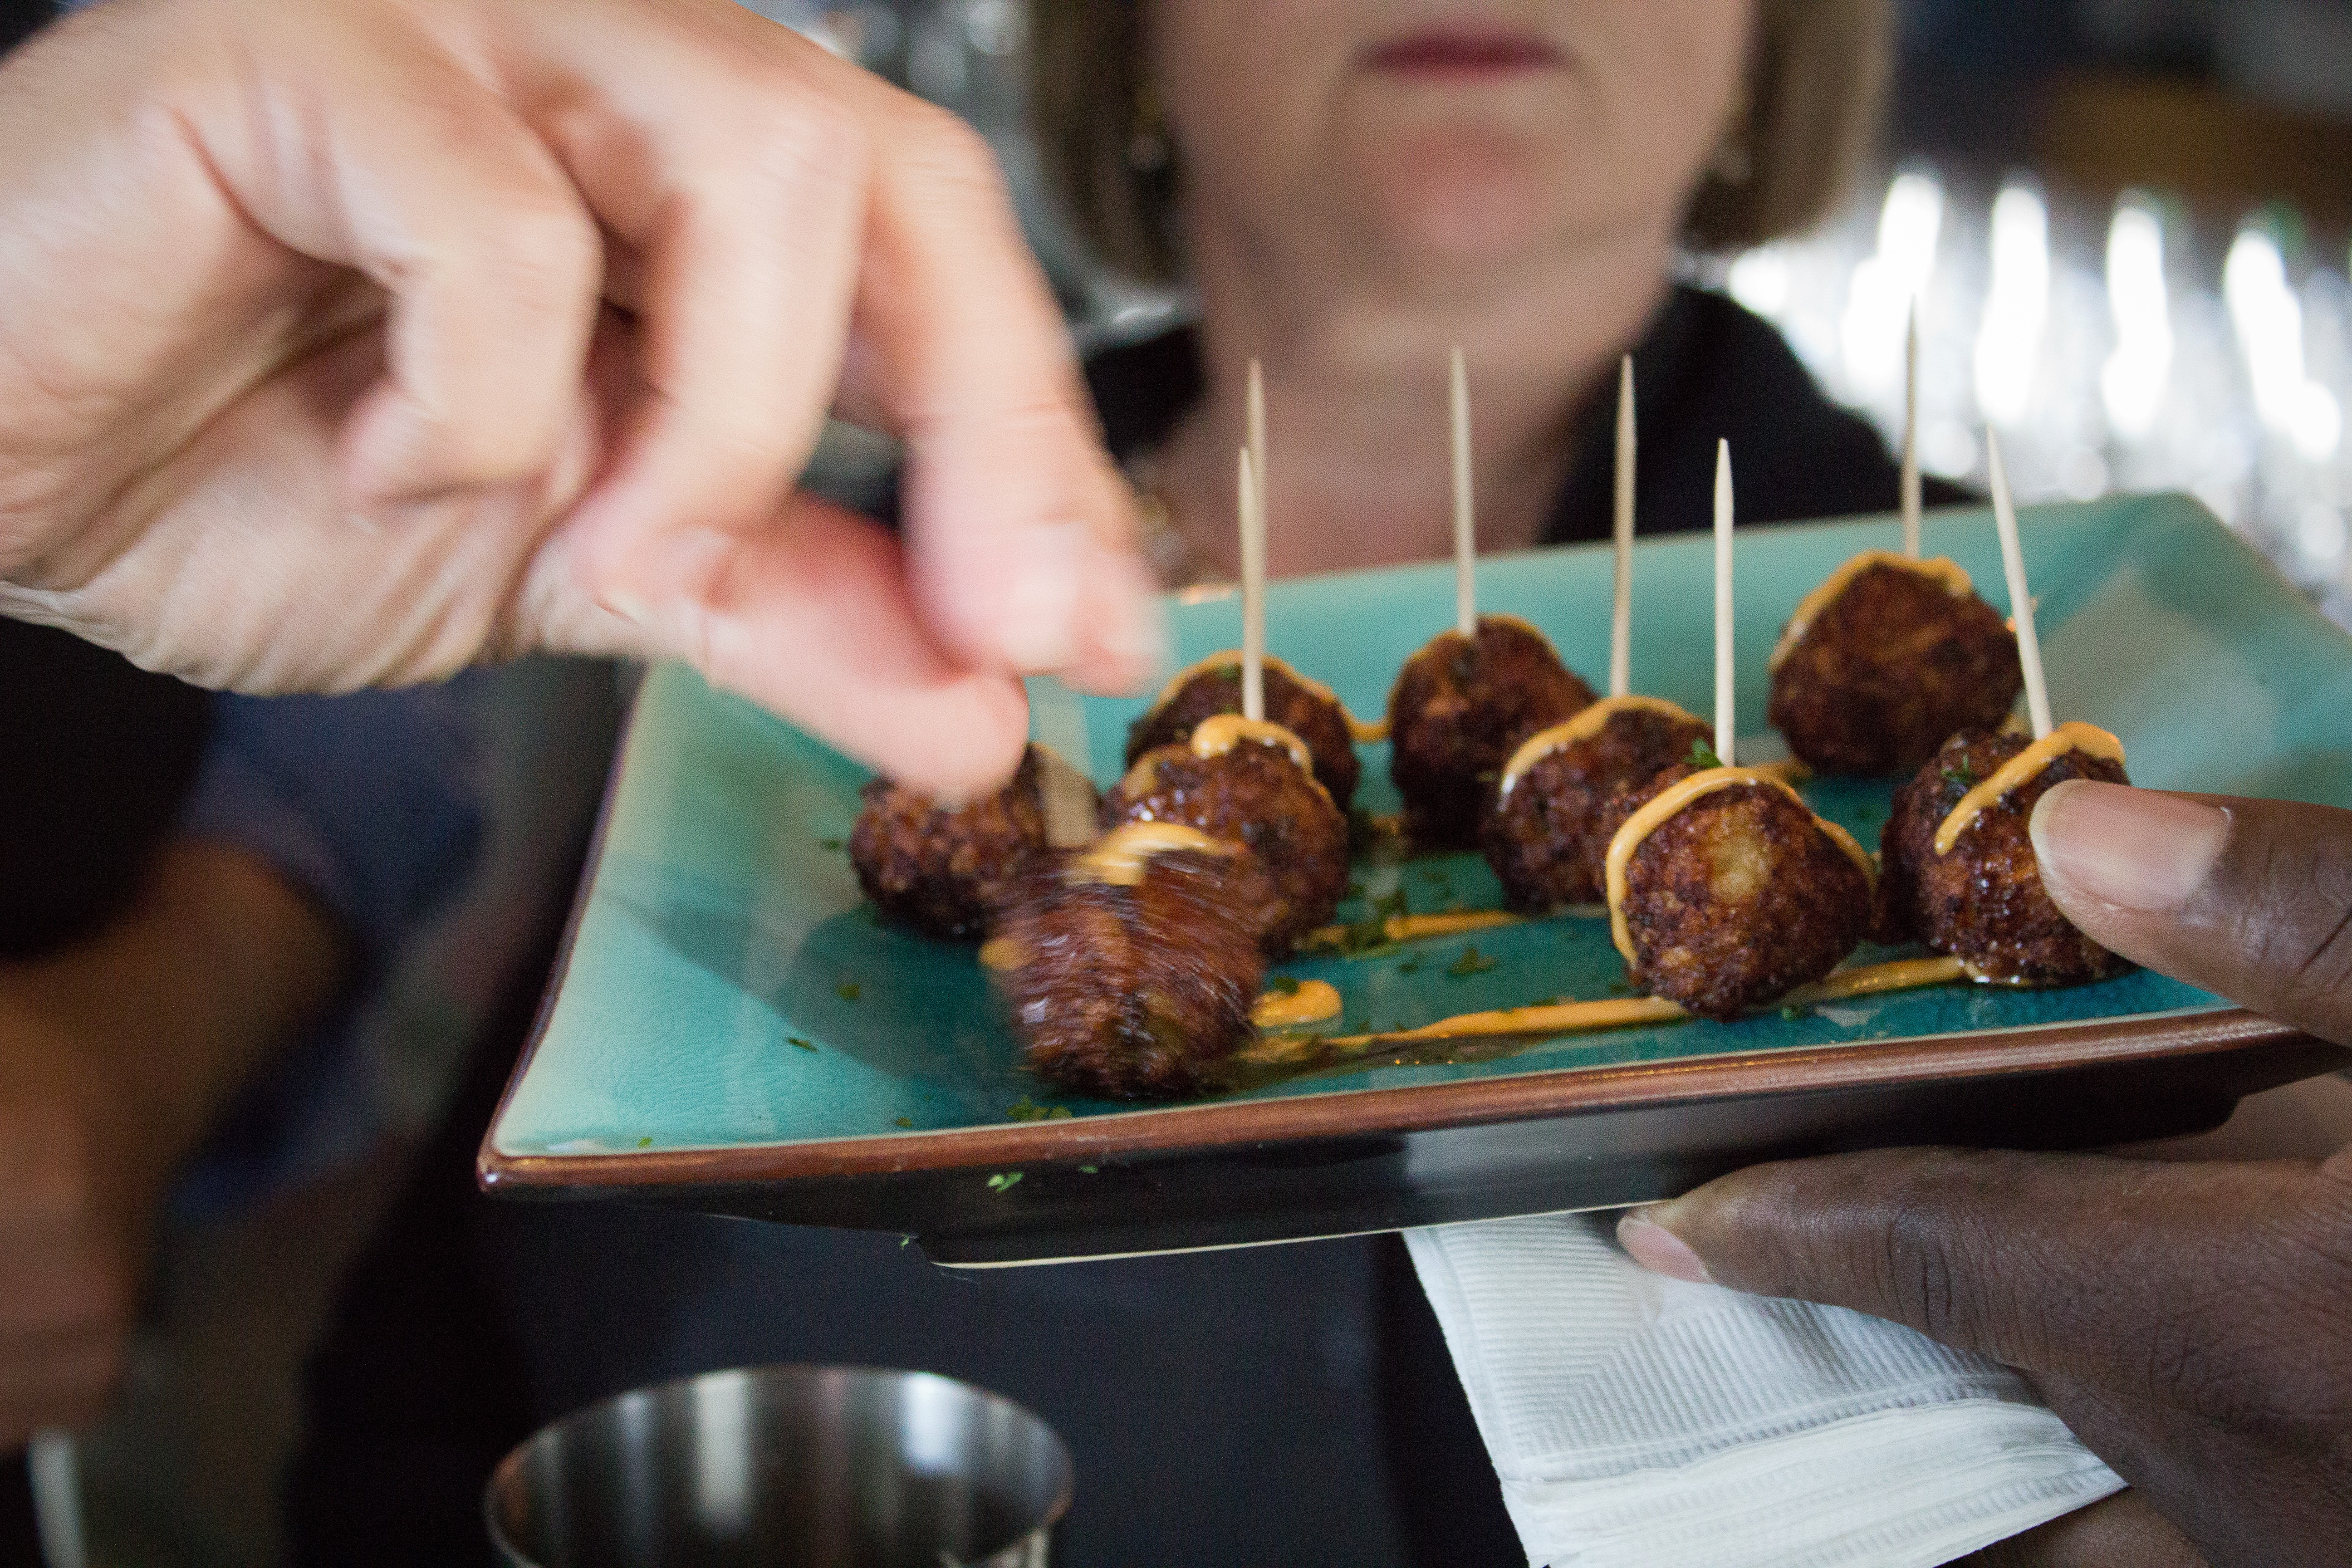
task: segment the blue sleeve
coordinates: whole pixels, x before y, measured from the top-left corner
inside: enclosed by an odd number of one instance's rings
[[[333,1013],[288,1050],[230,1106],[173,1192],[173,1212],[181,1218],[222,1215],[303,1184],[368,1152],[385,1132],[391,1103],[384,1068],[364,1020],[405,939],[466,880],[485,832],[488,805],[465,675],[445,686],[332,697],[217,698],[212,735],[178,826],[181,835],[234,846],[259,856],[341,925],[357,950],[356,978]]]
[[[335,919],[357,945],[364,970],[372,972],[468,872],[482,836],[485,810],[471,717],[457,689],[446,685],[331,697],[218,697],[211,740],[180,825],[183,835],[240,847],[265,858]]]

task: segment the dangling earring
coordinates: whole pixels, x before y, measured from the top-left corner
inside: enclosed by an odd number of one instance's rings
[[[1129,138],[1125,157],[1130,168],[1140,174],[1156,174],[1167,169],[1173,153],[1166,114],[1155,87],[1149,79],[1140,83],[1136,91]]]

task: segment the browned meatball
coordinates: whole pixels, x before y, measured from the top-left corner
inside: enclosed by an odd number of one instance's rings
[[[941,808],[929,796],[877,777],[860,791],[864,805],[847,846],[860,884],[885,918],[938,938],[971,938],[982,934],[1048,841],[1038,782],[1045,758],[1034,744],[1027,751],[1013,780],[999,793],[955,809]]]
[[[1609,802],[1618,791],[1637,788],[1667,767],[1689,760],[1695,744],[1710,740],[1710,728],[1688,715],[1644,706],[1622,708],[1611,712],[1595,733],[1560,744],[1544,753],[1500,795],[1482,821],[1481,848],[1501,882],[1507,900],[1515,909],[1538,912],[1567,904],[1599,902],[1604,896],[1603,875],[1609,836],[1602,828]]]
[[[2108,978],[2132,968],[2130,963],[2092,941],[2066,920],[2044,891],[2028,829],[2034,805],[2048,789],[2070,778],[2127,784],[2122,765],[2074,752],[2064,752],[1976,816],[1946,857],[1934,853],[1936,830],[1965,795],[2032,743],[2025,736],[1969,731],[1956,735],[1896,793],[1882,840],[1886,925],[1889,937],[1915,937],[1937,951],[1960,957],[1977,978],[2011,984],[2055,986]]]
[[[1256,913],[1256,930],[1268,954],[1286,953],[1307,932],[1329,921],[1347,888],[1349,870],[1348,824],[1325,790],[1280,746],[1245,740],[1213,756],[1202,757],[1188,746],[1165,746],[1147,753],[1103,799],[1101,816],[1106,826],[1150,821],[1177,823],[1247,847],[1264,867],[1272,896]]]
[[[1997,728],[2021,689],[2021,672],[2013,636],[2000,615],[1973,593],[1956,597],[1940,579],[1892,564],[1864,567],[1807,627],[1772,672],[1769,717],[1798,758],[1821,773],[1873,776],[1904,773],[1918,767],[1957,730]]]
[[[1391,775],[1404,804],[1407,826],[1415,842],[1433,847],[1475,847],[1488,791],[1505,762],[1524,740],[1589,705],[1595,696],[1588,685],[1563,665],[1549,640],[1528,625],[1510,616],[1481,616],[1475,643],[1453,630],[1442,634],[1412,656],[1400,671],[1388,704]]]
[[[1118,1098],[1163,1098],[1196,1093],[1214,1084],[1216,1069],[1252,1033],[1250,1016],[1264,973],[1256,913],[1268,894],[1263,871],[1246,853],[1179,849],[1147,856],[1131,883],[1086,872],[1087,855],[1032,874],[986,952],[997,986],[1012,1007],[1030,1068],[1066,1091]]]
[[[1825,975],[1858,944],[1870,927],[1872,879],[1822,828],[1802,804],[1769,784],[1749,784],[1705,794],[1661,824],[1634,848],[1627,867],[1623,913],[1634,952],[1630,966],[1635,983],[1704,1016],[1727,1020]],[[1641,788],[1614,797],[1606,818],[1612,837],[1636,810],[1694,771],[1678,763]]]
[[[1300,737],[1311,754],[1314,772],[1343,814],[1349,808],[1361,771],[1346,710],[1327,690],[1302,681],[1280,661],[1268,658],[1264,668],[1265,718]],[[1239,655],[1229,663],[1216,663],[1193,674],[1137,721],[1129,732],[1125,759],[1130,765],[1147,752],[1164,745],[1184,743],[1202,721],[1219,714],[1238,714],[1243,711]]]

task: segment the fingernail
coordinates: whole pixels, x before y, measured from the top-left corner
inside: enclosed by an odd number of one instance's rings
[[[1636,1263],[1652,1272],[1691,1283],[1707,1284],[1714,1283],[1702,1260],[1684,1241],[1649,1217],[1644,1210],[1631,1210],[1622,1216],[1617,1225],[1617,1240]]]
[[[996,613],[998,644],[1002,655],[1015,668],[1028,673],[1064,669],[1075,662],[1083,573],[1091,544],[1084,525],[1073,522],[1034,527],[1013,549],[1007,592]]]
[[[2230,818],[2221,808],[2176,795],[2098,782],[2076,780],[2059,784],[2039,800],[2030,822],[2030,831],[2044,879],[2087,899],[2134,910],[2158,911],[2178,909],[2202,886],[2228,836]]]

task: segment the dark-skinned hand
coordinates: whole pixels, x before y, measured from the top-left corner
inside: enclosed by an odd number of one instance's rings
[[[2325,1159],[2179,1164],[2148,1158],[1899,1149],[1759,1166],[1624,1217],[1619,1235],[1635,1259],[1662,1273],[1871,1312],[2022,1370],[2073,1431],[2130,1483],[2133,1490],[1980,1555],[1979,1562],[2024,1568],[2323,1568],[2352,1563],[2352,1146]],[[2352,1045],[2352,813],[2306,805],[2178,795],[2077,781],[2057,786],[2038,804],[2032,827],[2046,886],[2072,921],[2113,950],[2326,1039]]]

